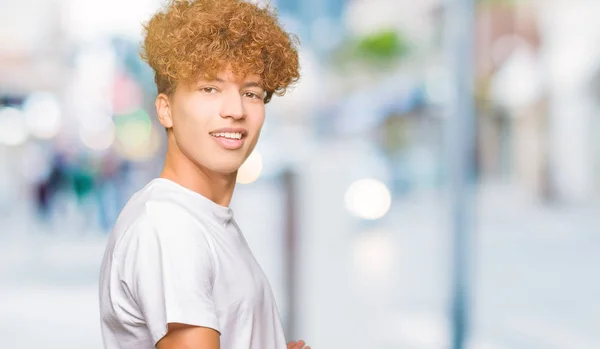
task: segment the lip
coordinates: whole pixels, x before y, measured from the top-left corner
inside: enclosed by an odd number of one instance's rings
[[[241,148],[244,144],[247,133],[248,133],[246,129],[240,128],[222,128],[210,132],[209,135],[221,146],[226,149],[231,150],[235,150]],[[242,138],[238,140],[236,139],[227,139],[222,137],[218,137],[212,136],[212,133],[242,133]]]
[[[242,139],[244,139],[248,132],[246,129],[242,128],[223,128],[215,130],[209,132],[209,134],[214,133],[241,133],[242,135]]]

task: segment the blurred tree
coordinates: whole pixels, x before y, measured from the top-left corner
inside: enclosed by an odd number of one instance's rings
[[[339,69],[345,69],[351,66],[359,65],[362,69],[371,70],[389,71],[400,61],[408,56],[411,51],[411,45],[405,35],[397,30],[393,29],[386,29],[359,37],[350,37],[340,45],[333,55],[333,67]]]
[[[355,56],[360,59],[376,62],[384,62],[399,59],[407,54],[409,50],[407,42],[397,31],[390,30],[383,31],[371,34],[359,39],[354,49]]]

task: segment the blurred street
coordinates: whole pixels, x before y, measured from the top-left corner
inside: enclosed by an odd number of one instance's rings
[[[525,201],[515,189],[507,185],[487,184],[479,189],[474,266],[474,335],[470,349],[592,349],[600,347],[600,281],[596,276],[595,266],[600,264],[600,233],[589,228],[595,223],[599,205],[543,207]],[[304,259],[329,263],[302,263],[301,275],[309,275],[299,295],[303,304],[310,304],[301,327],[311,334],[310,339],[315,347],[325,348],[345,343],[354,347],[393,348],[447,348],[448,328],[445,311],[448,299],[449,239],[444,225],[448,218],[441,198],[430,194],[395,202],[394,209],[382,223],[359,232],[339,232],[326,248],[319,244],[315,236],[305,236],[305,241],[316,241],[315,245],[304,244]],[[101,348],[97,310],[97,275],[105,239],[94,230],[71,236],[50,236],[39,230],[17,240],[5,233],[23,228],[17,224],[31,220],[24,211],[20,217],[12,217],[12,226],[2,226],[0,288],[0,335],[10,348]],[[259,260],[264,266],[276,252],[261,247],[261,226],[238,217]],[[279,299],[283,298],[277,270],[265,268]],[[265,190],[241,190],[244,200],[258,200]]]
[[[272,0],[284,27],[298,36],[301,79],[284,97],[275,96],[265,107],[267,116],[258,145],[237,174],[237,184],[231,205],[236,219],[272,286],[289,340],[303,339],[315,349],[600,349],[600,234],[600,72],[600,0],[420,0]],[[0,5],[0,338],[7,349],[102,349],[98,307],[99,268],[107,238],[122,207],[131,195],[160,173],[166,148],[166,134],[156,117],[154,72],[140,57],[142,25],[163,3],[157,0],[3,0]],[[451,288],[465,274],[466,346],[453,345],[461,324],[449,310],[462,299]],[[465,261],[466,274],[456,273],[456,261]]]

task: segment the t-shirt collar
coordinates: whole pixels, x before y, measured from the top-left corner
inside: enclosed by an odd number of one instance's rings
[[[183,193],[187,196],[194,202],[198,205],[209,210],[212,214],[215,217],[222,223],[228,223],[233,217],[233,210],[229,207],[220,205],[209,199],[203,195],[197,192],[187,188],[178,183],[171,180],[164,178],[161,177],[153,179],[152,182],[157,182],[164,183],[171,186],[179,191]]]

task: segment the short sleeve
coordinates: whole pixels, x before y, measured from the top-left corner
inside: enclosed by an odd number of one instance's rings
[[[212,328],[220,332],[216,310],[212,296],[212,286],[214,278],[214,267],[210,245],[205,229],[202,224],[182,208],[174,204],[159,202],[148,202],[144,213],[131,232],[131,237],[124,249],[124,261],[121,272],[121,276],[134,301],[140,309],[155,345],[166,334],[168,323],[181,323]]]

